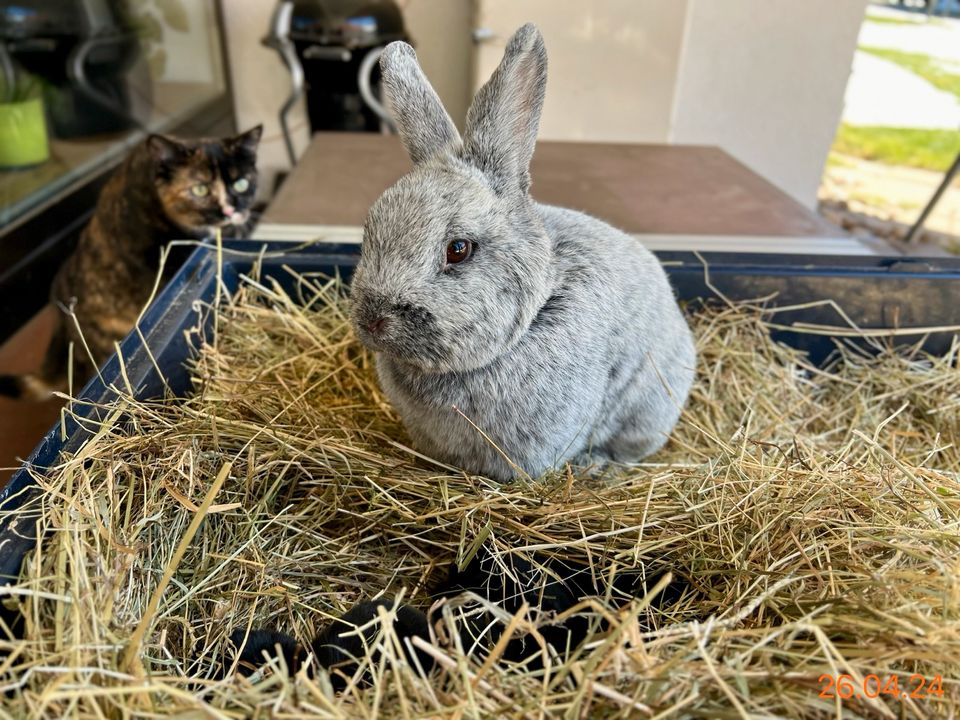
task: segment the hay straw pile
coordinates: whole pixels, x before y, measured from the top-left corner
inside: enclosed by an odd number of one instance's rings
[[[944,358],[887,352],[872,360],[847,348],[828,373],[809,366],[800,354],[772,343],[758,313],[734,308],[702,310],[694,317],[701,370],[687,410],[669,446],[647,464],[592,479],[570,472],[503,486],[423,459],[408,447],[400,422],[377,388],[370,356],[353,340],[339,284],[301,277],[306,304],[252,282],[220,310],[216,341],[203,348],[195,364],[197,394],[184,404],[123,402],[84,450],[40,481],[49,493],[42,518],[50,540],[27,559],[20,584],[7,595],[26,615],[25,640],[4,644],[11,654],[0,664],[4,715],[134,717],[187,713],[184,717],[823,717],[955,716],[960,705],[960,374],[956,353]],[[654,574],[668,569],[690,584],[680,602],[659,606],[650,595],[622,608],[598,599],[589,611],[607,619],[570,658],[546,657],[547,671],[464,656],[455,643],[436,647],[437,668],[429,679],[419,677],[386,631],[370,685],[354,684],[335,695],[324,672],[290,677],[276,665],[249,679],[232,674],[217,680],[214,666],[231,629],[280,627],[304,641],[355,602],[383,592],[423,608],[445,565],[474,554],[480,544],[503,557],[539,552],[591,563],[606,572],[635,567]],[[884,683],[896,672],[901,690],[912,689],[911,674],[942,677],[943,697],[820,698],[823,674],[849,674],[857,690],[871,673]],[[537,625],[551,620],[531,612],[502,619],[513,635],[537,639]]]

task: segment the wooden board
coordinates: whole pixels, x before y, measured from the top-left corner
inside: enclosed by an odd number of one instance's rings
[[[797,202],[717,147],[550,142],[539,142],[532,165],[533,196],[541,202],[584,210],[630,233],[654,234],[845,237],[845,233]],[[411,167],[397,137],[373,134],[318,133],[262,218],[265,223],[361,226],[367,211],[377,197]]]

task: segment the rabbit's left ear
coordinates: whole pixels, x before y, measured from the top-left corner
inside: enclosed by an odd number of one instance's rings
[[[383,87],[387,104],[404,146],[414,163],[420,163],[444,150],[459,145],[460,139],[459,133],[436,93],[424,75],[417,61],[415,51],[408,43],[396,41],[387,45],[380,57],[380,65]]]
[[[519,29],[508,42],[503,59],[489,80],[478,92],[468,112],[464,137],[464,155],[490,178],[498,192],[519,191],[524,194],[530,189],[529,166],[534,150],[545,93],[547,74],[547,56],[542,36],[535,25],[528,23]]]

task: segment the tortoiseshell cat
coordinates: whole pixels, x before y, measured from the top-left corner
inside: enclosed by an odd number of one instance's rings
[[[40,372],[34,375],[0,376],[0,394],[15,397],[45,398],[54,390],[66,390],[69,342],[74,344],[73,391],[78,391],[100,364],[114,352],[114,345],[131,331],[153,288],[163,247],[171,240],[188,238],[201,239],[220,231],[231,237],[244,237],[249,231],[251,209],[257,185],[256,157],[263,126],[258,126],[238,136],[221,139],[185,140],[153,134],[132,150],[101,191],[93,217],[80,236],[77,248],[58,271],[52,286],[51,301],[63,310],[73,308],[84,339],[97,366],[91,363],[76,325],[66,311],[58,313],[58,324]],[[170,277],[192,248],[187,247],[177,258],[172,253],[164,267],[164,283]]]

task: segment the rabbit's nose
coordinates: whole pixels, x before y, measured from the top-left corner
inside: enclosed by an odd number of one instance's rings
[[[379,334],[385,326],[387,322],[387,318],[384,316],[379,316],[366,323],[366,327],[369,332],[374,335]]]

